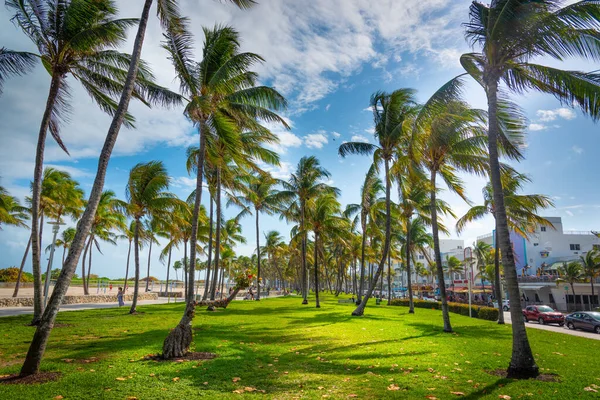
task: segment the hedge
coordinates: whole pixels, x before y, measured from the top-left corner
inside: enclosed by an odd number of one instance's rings
[[[499,316],[498,309],[490,307],[484,307],[473,305],[472,308],[472,314],[474,318],[482,319],[492,321],[497,321]],[[413,304],[415,308],[425,308],[435,310],[442,310],[441,302],[433,302],[416,299],[414,299]],[[468,304],[448,302],[449,311],[451,312],[466,316],[469,316],[469,308]],[[409,299],[393,299],[390,305],[399,306],[409,306]]]

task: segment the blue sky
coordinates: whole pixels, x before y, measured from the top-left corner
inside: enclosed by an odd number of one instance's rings
[[[282,158],[281,166],[272,170],[277,177],[285,178],[303,155],[315,155],[332,174],[331,183],[342,190],[342,204],[357,202],[359,189],[369,164],[369,158],[353,156],[343,160],[338,157],[337,148],[342,141],[359,140],[373,141],[371,115],[366,109],[371,94],[378,90],[390,91],[402,87],[417,88],[419,100],[425,101],[442,83],[462,72],[457,57],[469,49],[463,38],[460,23],[467,19],[469,1],[417,0],[372,2],[365,0],[315,0],[301,3],[293,0],[261,0],[259,6],[244,12],[210,0],[181,1],[182,10],[191,17],[198,50],[202,44],[201,27],[221,23],[234,26],[241,32],[243,50],[260,53],[267,61],[259,70],[263,82],[273,85],[288,97],[290,106],[285,115],[293,128],[288,132],[275,128],[282,142],[276,149]],[[525,109],[530,121],[525,161],[517,166],[520,171],[530,174],[532,181],[526,192],[552,195],[557,207],[543,214],[563,217],[565,229],[581,230],[600,229],[599,207],[594,148],[599,148],[598,127],[588,118],[545,95],[530,93],[515,99]],[[123,198],[129,169],[138,162],[163,160],[173,178],[171,191],[185,198],[196,184],[185,172],[185,148],[198,140],[193,128],[182,116],[182,110],[146,109],[136,103],[130,109],[137,119],[137,130],[122,129],[108,172],[106,186]],[[28,194],[33,168],[36,135],[49,84],[48,74],[39,66],[31,75],[7,81],[0,102],[0,170],[1,184],[21,199]],[[74,108],[69,122],[63,129],[63,137],[72,155],[63,154],[49,138],[45,163],[71,172],[87,192],[91,186],[99,153],[110,119],[97,110],[75,81],[71,81]],[[160,83],[177,89],[171,67],[159,45],[161,34],[157,21],[153,20],[149,25],[143,57],[150,62]],[[28,238],[27,230],[7,227],[0,234],[0,268],[19,264]],[[93,272],[112,277],[123,276],[128,245],[124,242],[115,247],[103,245],[104,255],[95,255]],[[10,15],[5,8],[0,8],[0,37],[7,48],[33,50],[24,35],[8,22]],[[470,243],[478,236],[491,231],[493,222],[489,219],[471,225],[461,237]],[[248,243],[236,249],[241,255],[254,251],[255,236],[251,217],[242,222]],[[465,175],[470,200],[480,202],[484,179]],[[263,216],[261,230],[278,229],[286,238],[291,228],[276,217]],[[479,87],[469,84],[465,98],[475,107],[485,107],[485,99]],[[442,196],[460,217],[469,206],[446,191]],[[119,2],[122,16],[135,17],[140,13],[138,2]],[[151,274],[164,278],[166,268],[153,256]],[[566,62],[566,68],[588,70],[595,67],[576,60]],[[49,229],[45,229],[44,244],[51,242]],[[226,215],[232,217],[238,210],[228,209]],[[131,40],[122,50],[131,51]],[[445,222],[452,227],[454,220],[449,218]],[[140,261],[146,265],[144,253]]]

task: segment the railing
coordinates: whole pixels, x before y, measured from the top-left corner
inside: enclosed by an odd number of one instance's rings
[[[594,234],[590,231],[577,231],[574,230],[570,231],[563,231],[563,234],[566,235],[592,235]]]
[[[489,238],[492,238],[493,236],[493,234],[487,234],[485,235],[477,236],[477,240],[479,240],[477,241]]]
[[[556,282],[557,279],[560,279],[560,277],[552,275],[547,275],[543,276],[519,276],[518,278],[518,282],[521,283],[532,283],[541,282],[539,283],[548,282]],[[598,278],[595,278],[594,283],[600,283],[600,277],[596,277]],[[590,283],[588,282],[577,282],[580,283]]]

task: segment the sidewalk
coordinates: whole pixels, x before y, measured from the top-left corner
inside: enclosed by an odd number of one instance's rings
[[[73,311],[93,309],[117,308],[119,304],[115,303],[91,303],[75,304],[61,305],[59,312],[68,311]],[[27,314],[33,314],[33,307],[4,307],[0,309],[0,317],[13,316]],[[143,305],[164,304],[168,302],[168,298],[160,298],[157,300],[144,300],[138,301],[138,305]],[[123,309],[130,307],[131,304],[126,303]],[[183,302],[179,298],[178,302]],[[173,299],[171,299],[171,303],[173,303]]]

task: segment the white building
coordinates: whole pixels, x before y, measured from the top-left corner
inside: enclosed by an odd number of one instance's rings
[[[568,303],[572,308],[575,303],[578,308],[589,308],[591,302],[598,305],[598,294],[591,300],[591,287],[589,283],[575,283],[576,298],[574,299],[569,287],[565,291],[565,284],[556,285],[557,269],[566,262],[578,260],[592,249],[600,249],[600,239],[590,231],[564,231],[561,217],[544,217],[552,224],[548,226],[538,225],[533,233],[525,238],[512,231],[510,236],[515,256],[515,261],[520,282],[519,286],[529,303],[545,303],[562,310],[568,310]],[[494,246],[494,232],[484,236],[479,237],[476,239]]]

